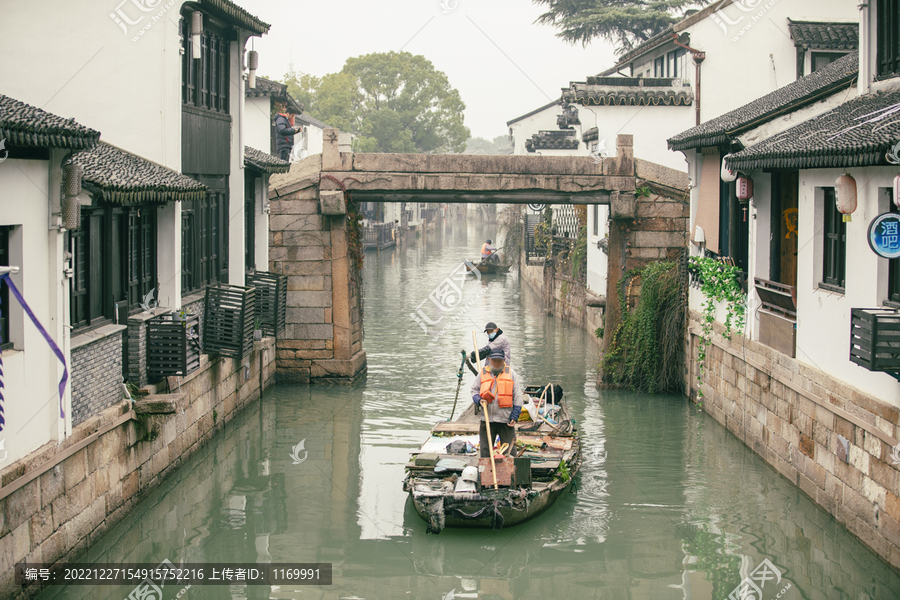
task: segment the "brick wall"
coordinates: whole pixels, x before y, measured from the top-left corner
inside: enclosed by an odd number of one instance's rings
[[[88,418],[101,412],[123,398],[122,384],[123,326],[110,325],[93,332],[79,336],[74,340],[71,357],[72,426],[77,426]]]
[[[736,335],[730,341],[723,339],[723,327],[716,322],[712,345],[708,348],[702,385],[704,409],[730,431],[895,568],[900,568],[900,472],[891,459],[892,447],[900,436],[900,410],[773,349]],[[690,367],[686,370],[686,388],[698,400],[698,332],[700,328],[700,316],[692,311],[689,340]]]
[[[22,481],[23,485],[0,500],[0,598],[32,598],[39,590],[32,588],[25,590],[13,584],[14,565],[20,561],[53,563],[73,562],[120,521],[173,471],[210,439],[245,406],[260,397],[261,391],[274,383],[274,338],[264,338],[262,342],[255,342],[252,354],[241,361],[203,356],[199,370],[182,379],[179,393],[149,396],[134,405],[127,401],[122,401],[83,421],[62,444],[48,444],[0,471],[0,488]],[[68,451],[72,454],[54,465],[57,456]],[[34,472],[42,474],[26,483],[26,479]],[[133,410],[143,411],[139,420]]]
[[[521,258],[521,267],[523,278],[528,286],[542,297],[542,307],[547,314],[556,316],[582,327],[592,333],[603,326],[603,308],[588,306],[589,297],[585,284],[572,278],[557,274],[554,268],[537,261],[529,263],[523,251]],[[595,336],[590,337],[596,341],[601,341]]]

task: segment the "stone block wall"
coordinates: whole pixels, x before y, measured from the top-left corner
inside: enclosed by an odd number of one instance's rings
[[[289,276],[285,332],[277,341],[278,377],[280,381],[299,383],[315,382],[328,383],[351,383],[365,373],[365,354],[362,350],[362,324],[360,291],[354,281],[355,267],[348,252],[346,215],[329,216],[320,214],[317,186],[307,186],[270,200],[270,236],[269,271]]]
[[[691,312],[686,387],[695,401],[701,400],[706,411],[874,551],[896,568],[900,568],[900,471],[891,458],[892,449],[900,438],[900,409],[859,391],[821,371],[765,346],[734,334],[731,341],[724,339],[722,326],[716,322],[701,384],[697,380],[700,315]],[[699,398],[698,385],[702,385],[704,396]]]
[[[529,263],[523,252],[520,263],[524,280],[529,287],[541,296],[543,309],[547,314],[554,315],[580,326],[592,333],[603,326],[603,308],[598,306],[588,306],[589,301],[598,299],[587,291],[585,284],[572,278],[557,274],[552,266],[546,265],[543,261]],[[600,339],[595,336],[591,336],[599,345]]]
[[[97,330],[77,336],[72,342],[71,357],[72,426],[77,426],[88,418],[101,412],[123,399],[122,380],[123,335],[126,326],[108,325]]]
[[[48,444],[0,471],[0,487],[19,483],[20,487],[0,499],[0,598],[28,598],[37,595],[37,587],[22,588],[13,584],[14,565],[21,561],[50,563],[73,562],[120,521],[173,471],[210,439],[245,406],[260,397],[263,390],[275,382],[274,338],[264,338],[262,342],[255,342],[252,354],[241,362],[219,357],[211,361],[204,355],[199,369],[181,380],[180,393],[150,396],[134,404],[124,400],[74,427],[71,436],[60,445]]]

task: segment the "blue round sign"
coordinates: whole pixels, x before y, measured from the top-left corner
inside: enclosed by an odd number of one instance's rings
[[[878,255],[884,258],[893,259],[900,258],[900,214],[896,213],[884,213],[875,218],[869,226],[867,238],[871,249]]]

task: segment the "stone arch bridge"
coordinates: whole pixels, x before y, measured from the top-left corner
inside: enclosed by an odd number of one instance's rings
[[[288,173],[271,177],[269,193],[270,271],[288,275],[288,304],[285,334],[277,342],[278,379],[291,382],[350,383],[366,373],[366,355],[362,345],[361,300],[352,279],[356,268],[348,254],[345,191],[351,192],[354,201],[447,203],[548,204],[608,204],[613,218],[634,218],[639,169],[653,174],[652,180],[673,181],[673,170],[635,160],[631,135],[620,135],[617,140],[617,155],[613,158],[474,155],[384,154],[353,153],[339,144],[339,131],[327,128],[323,152],[293,165]]]

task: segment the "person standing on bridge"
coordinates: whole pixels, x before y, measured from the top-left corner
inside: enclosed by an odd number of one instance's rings
[[[470,361],[474,366],[480,359],[485,359],[484,366],[489,366],[490,360],[489,356],[494,349],[499,349],[503,350],[506,364],[511,365],[511,345],[509,340],[498,326],[493,322],[489,322],[485,327],[485,332],[488,336],[489,344],[479,349],[479,355],[476,359],[474,351],[470,352]]]
[[[275,117],[276,137],[276,151],[279,157],[283,160],[289,160],[294,144],[294,136],[302,132],[302,125],[295,125],[295,115],[288,112],[287,102],[279,102],[275,104],[279,112]]]
[[[485,244],[483,244],[481,251],[481,257],[482,263],[492,262],[497,263],[497,258],[496,253],[499,249],[491,245],[493,240],[487,239]]]
[[[486,402],[486,411],[482,411],[479,431],[480,457],[489,457],[493,444],[493,440],[488,440],[485,419],[490,419],[491,434],[500,437],[500,444],[509,444],[504,453],[510,453],[515,449],[516,431],[515,426],[523,407],[523,393],[515,371],[507,364],[505,354],[501,348],[495,348],[490,352],[489,364],[482,367],[472,386],[473,402],[480,407],[482,401]]]

